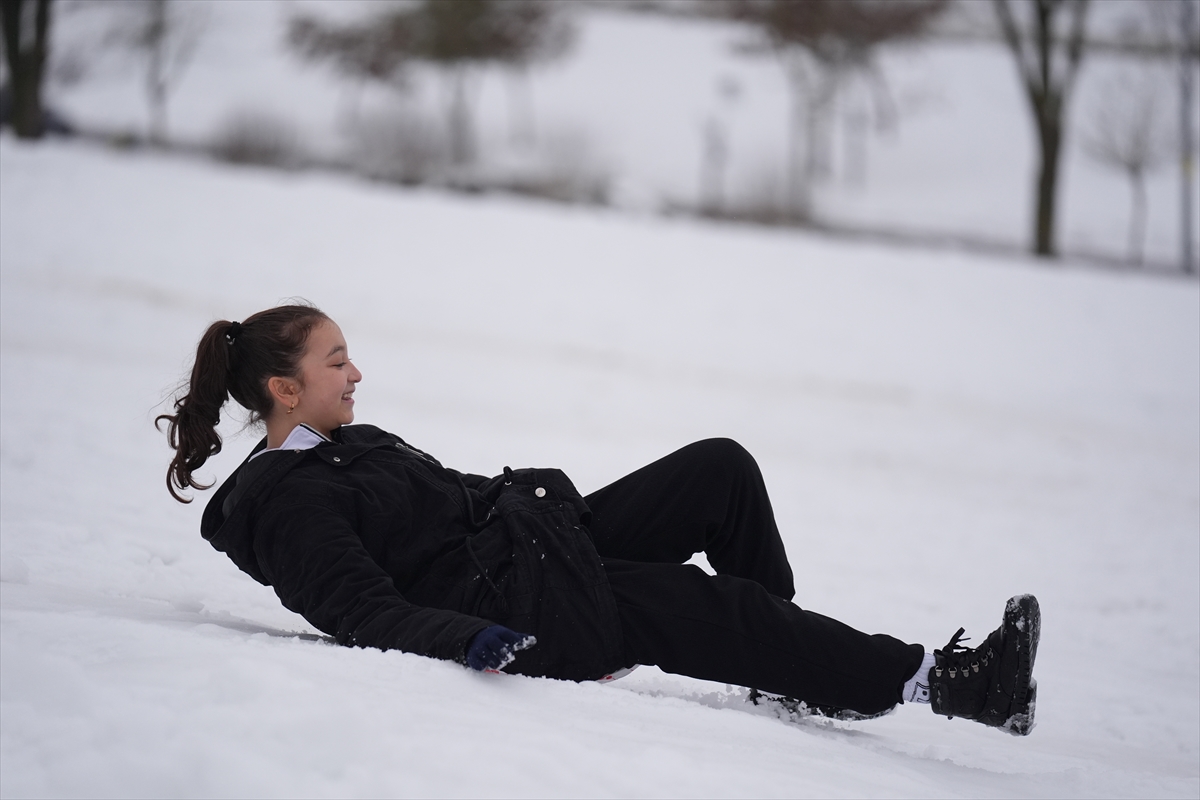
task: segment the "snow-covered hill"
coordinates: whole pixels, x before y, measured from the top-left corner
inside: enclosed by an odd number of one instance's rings
[[[0,139],[0,793],[4,796],[928,796],[1196,797],[1200,786],[1200,293],[1196,283],[949,254],[843,245],[792,233],[725,230],[540,204],[373,187],[335,176],[278,174],[53,143],[29,147]],[[1010,593],[1036,592],[1044,608],[1038,730],[1023,740],[911,706],[872,724],[787,723],[747,708],[735,690],[644,669],[608,686],[480,675],[412,655],[345,649],[284,635],[312,630],[198,537],[200,507],[174,504],[162,483],[169,450],[151,425],[210,319],[237,319],[295,294],[311,299],[340,321],[363,373],[358,418],[395,430],[456,468],[495,473],[506,464],[562,466],[586,492],[694,438],[732,435],[760,458],[799,580],[798,602],[861,627],[940,647],[960,624],[977,640],[993,628]],[[204,472],[221,480],[256,440],[227,421],[227,448]]]

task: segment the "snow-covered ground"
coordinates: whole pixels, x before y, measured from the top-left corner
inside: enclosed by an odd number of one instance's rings
[[[650,212],[674,205],[696,206],[699,202],[704,127],[710,118],[724,124],[728,138],[727,192],[729,202],[746,204],[782,192],[789,101],[782,70],[774,58],[739,55],[734,46],[751,38],[744,29],[721,23],[592,10],[578,16],[576,45],[564,58],[532,69],[525,84],[493,69],[478,82],[475,103],[485,159],[498,165],[527,162],[530,154],[510,142],[515,110],[530,104],[540,154],[561,170],[606,174],[613,204],[629,211]],[[841,92],[833,116],[831,178],[815,190],[817,220],[869,229],[971,239],[1017,249],[1030,243],[1037,157],[1034,127],[1012,58],[1000,43],[936,41],[884,51],[880,62],[896,124],[874,129],[880,117],[863,80],[851,80]],[[345,153],[347,119],[398,116],[440,124],[446,89],[437,76],[414,67],[408,95],[373,86],[360,91],[322,66],[304,64],[284,47],[285,23],[299,11],[348,18],[380,7],[369,0],[273,0],[217,4],[183,0],[181,18],[203,32],[170,95],[171,134],[187,142],[210,141],[232,118],[252,112],[292,125],[307,148],[328,155]],[[1125,257],[1131,194],[1126,178],[1082,154],[1080,143],[1105,105],[1130,101],[1112,88],[1115,73],[1132,71],[1144,76],[1146,91],[1159,91],[1160,132],[1171,137],[1179,127],[1175,65],[1089,55],[1072,97],[1060,179],[1059,242],[1065,252]],[[140,63],[126,52],[100,47],[119,7],[102,3],[66,5],[55,21],[55,62],[74,67],[82,81],[50,85],[50,101],[81,124],[144,132],[147,117]],[[1174,158],[1149,175],[1146,255],[1158,267],[1175,268],[1180,254],[1180,184]],[[863,177],[858,181],[847,155],[857,148],[847,126],[857,114],[868,120]],[[1111,28],[1138,8],[1120,0],[1110,0],[1093,11],[1093,26]],[[719,86],[736,86],[736,99],[723,99]]]
[[[841,244],[801,234],[726,228],[530,202],[395,190],[332,175],[276,173],[59,143],[22,146],[2,139],[0,155],[0,796],[310,796],[1197,797],[1200,787],[1200,291],[1196,282],[948,253]],[[995,626],[1009,594],[1034,591],[1044,607],[1037,731],[1021,740],[914,706],[865,724],[780,721],[745,705],[737,690],[643,669],[610,686],[491,676],[407,654],[341,648],[285,635],[312,630],[198,536],[202,503],[176,505],[162,483],[169,452],[151,420],[187,369],[196,338],[212,318],[238,319],[296,294],[316,302],[340,322],[363,374],[358,419],[394,430],[457,468],[496,474],[505,464],[562,466],[585,492],[698,437],[733,436],[759,457],[799,580],[798,603],[862,627],[938,647],[962,624],[977,641]],[[203,473],[222,480],[257,439],[227,420],[227,448]]]
[[[289,174],[54,143],[0,148],[0,796],[1198,796],[1200,785],[1200,293],[1196,283],[960,254],[833,243],[823,238],[629,214],[696,200],[703,121],[716,114],[730,126],[730,192],[760,192],[779,179],[786,101],[778,65],[732,55],[730,27],[600,12],[585,15],[575,51],[531,77],[539,141],[579,167],[611,173],[617,211],[391,189],[323,173]],[[783,721],[745,704],[742,691],[643,669],[608,687],[490,676],[405,654],[343,649],[288,635],[312,630],[198,537],[201,507],[174,504],[162,483],[169,452],[151,422],[186,371],[198,333],[214,318],[237,319],[294,295],[314,300],[341,323],[364,375],[358,419],[388,427],[458,468],[493,474],[506,464],[562,466],[586,492],[697,437],[734,436],[759,457],[799,579],[799,603],[861,627],[940,647],[960,624],[977,640],[993,628],[1010,593],[1036,592],[1045,612],[1038,730],[1022,741],[916,707],[864,724]],[[1021,243],[1027,234],[1034,153],[1029,123],[1008,56],[996,45],[941,44],[889,53],[882,63],[900,112],[898,129],[869,140],[866,184],[845,183],[838,137],[834,181],[819,192],[817,213],[835,222]],[[188,142],[210,138],[233,113],[266,112],[295,125],[310,148],[343,149],[347,88],[282,50],[282,22],[299,7],[351,15],[352,3],[266,1],[199,5],[206,33],[172,100],[172,131]],[[52,102],[85,124],[135,129],[145,123],[134,64],[97,51],[106,5],[81,6],[56,18],[56,52],[89,67],[85,82],[51,86]],[[1072,137],[1065,160],[1062,240],[1068,251],[1124,252],[1128,188],[1081,155]],[[1151,180],[1148,253],[1161,263],[1176,258],[1178,185],[1169,170]],[[481,83],[479,113],[487,157],[509,159],[507,84],[492,74]],[[1082,127],[1116,65],[1099,57],[1086,65],[1075,107]],[[257,439],[227,419],[228,447],[205,471],[222,480]],[[417,74],[407,113],[433,115],[441,99],[432,76]],[[732,79],[742,88],[735,103],[721,102],[714,86]],[[365,93],[361,113],[382,107],[384,93]]]

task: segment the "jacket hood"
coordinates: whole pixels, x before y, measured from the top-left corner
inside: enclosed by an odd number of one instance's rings
[[[247,519],[250,508],[255,505],[252,500],[275,484],[303,458],[307,451],[276,451],[252,460],[253,456],[266,448],[265,436],[235,471],[227,478],[207,504],[201,520],[201,534],[216,549],[227,554],[240,568],[266,586],[267,582],[258,566],[253,547],[253,540]]]

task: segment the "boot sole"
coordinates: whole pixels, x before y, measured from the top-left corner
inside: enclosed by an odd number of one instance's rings
[[[764,705],[781,709],[796,719],[815,717],[847,722],[859,722],[877,719],[895,712],[896,705],[871,715],[847,709],[808,703],[784,696],[761,692],[751,688],[747,699],[755,706]]]
[[[1022,736],[1029,734],[1035,725],[1036,696],[1037,686],[1032,674],[1039,642],[1041,620],[1039,603],[1035,597],[1027,594],[1013,597],[1007,602],[1004,617],[1006,635],[1011,632],[1016,635],[1016,646],[1018,661],[1018,671],[1013,699],[1008,718],[999,728],[1011,734]]]

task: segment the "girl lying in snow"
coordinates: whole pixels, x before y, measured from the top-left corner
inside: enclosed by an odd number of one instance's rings
[[[165,420],[174,456],[166,478],[174,498],[189,487],[205,489],[193,475],[222,445],[215,426],[230,395],[266,426],[266,437],[218,490],[203,514],[202,535],[253,578],[273,588],[284,605],[342,644],[392,649],[455,661],[477,670],[497,670],[578,681],[602,679],[640,664],[792,698],[825,713],[846,717],[879,715],[901,703],[929,703],[937,714],[964,717],[1023,736],[1033,728],[1036,684],[1031,678],[1040,628],[1038,603],[1029,594],[1009,599],[1001,626],[976,648],[963,647],[961,628],[945,648],[932,652],[883,634],[869,635],[789,602],[795,593],[792,574],[759,469],[750,454],[732,440],[710,439],[687,446],[584,498],[558,469],[508,469],[492,478],[451,470],[395,435],[368,425],[354,425],[354,392],[361,379],[338,325],[314,307],[292,305],[265,310],[243,321],[212,323],[199,343],[189,387]],[[702,550],[717,575],[682,563]]]

